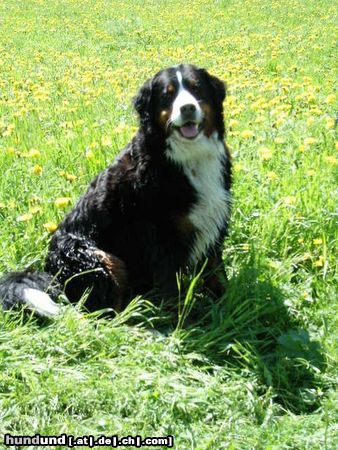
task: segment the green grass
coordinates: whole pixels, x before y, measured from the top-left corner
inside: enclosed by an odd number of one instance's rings
[[[228,97],[224,105],[230,145],[234,162],[234,199],[231,232],[224,246],[224,262],[230,279],[227,295],[214,303],[198,290],[199,279],[192,279],[187,298],[181,298],[179,310],[172,305],[154,305],[147,299],[136,299],[125,312],[111,321],[83,314],[69,307],[64,318],[42,324],[17,312],[0,314],[0,434],[41,434],[174,436],[176,449],[334,449],[338,438],[337,355],[338,330],[337,291],[337,143],[334,127],[335,37],[337,12],[333,2],[327,0],[245,1],[134,1],[112,2],[107,0],[23,1],[6,0],[0,4],[0,271],[4,273],[31,265],[42,267],[48,243],[50,229],[84,190],[89,182],[132,137],[137,122],[130,103],[140,85],[161,68],[188,61],[207,68],[228,83]]]

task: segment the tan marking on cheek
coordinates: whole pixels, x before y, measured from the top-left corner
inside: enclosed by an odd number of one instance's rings
[[[208,138],[215,131],[214,118],[214,114],[211,105],[207,103],[201,103],[201,108],[204,114],[205,122],[204,133]]]
[[[159,119],[159,123],[164,129],[169,119],[170,115],[171,112],[168,110],[163,110],[160,112]]]
[[[207,103],[202,103],[201,105],[202,111],[203,109],[204,114],[209,116],[211,113],[211,106]]]

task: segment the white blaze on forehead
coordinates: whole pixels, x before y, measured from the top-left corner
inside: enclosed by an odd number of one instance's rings
[[[181,107],[189,104],[195,106],[197,114],[196,115],[197,122],[201,122],[203,115],[201,109],[197,100],[183,85],[183,77],[181,71],[176,71],[176,75],[179,85],[178,94],[173,103],[172,109],[171,120],[174,125],[179,126],[183,125],[183,121],[181,117]]]

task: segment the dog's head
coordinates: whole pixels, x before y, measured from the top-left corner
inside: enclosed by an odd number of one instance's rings
[[[138,93],[134,101],[135,108],[140,117],[141,126],[146,133],[159,133],[166,138],[171,136],[177,139],[191,141],[196,139],[203,134],[208,137],[216,131],[222,140],[224,134],[223,111],[223,101],[226,93],[225,84],[216,77],[211,75],[205,70],[189,64],[181,64],[181,65],[160,71],[152,78],[146,81]]]

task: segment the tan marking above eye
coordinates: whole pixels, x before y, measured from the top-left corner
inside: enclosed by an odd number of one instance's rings
[[[170,84],[169,84],[167,88],[167,93],[171,93],[170,94],[175,92],[175,88],[174,85]]]

